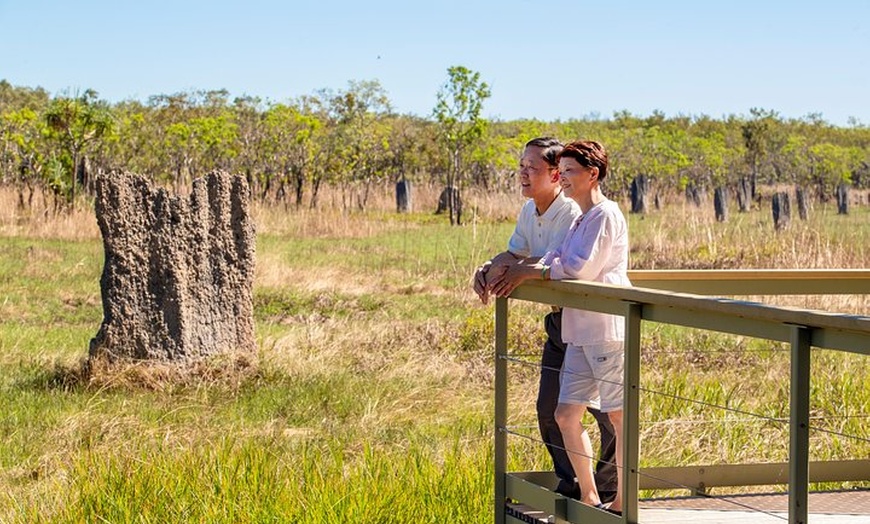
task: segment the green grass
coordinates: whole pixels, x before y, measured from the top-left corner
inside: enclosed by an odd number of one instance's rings
[[[221,356],[183,368],[133,365],[83,374],[81,363],[102,319],[99,290],[102,242],[6,237],[0,247],[0,522],[385,522],[492,521],[492,308],[479,305],[468,287],[471,271],[490,254],[502,249],[513,227],[509,222],[481,220],[457,229],[428,214],[373,214],[353,216],[339,233],[303,234],[291,227],[267,229],[258,236],[254,310],[259,348],[257,354]],[[647,466],[783,460],[788,432],[781,423],[713,409],[685,398],[779,419],[787,412],[789,359],[780,345],[752,339],[660,326],[644,330],[643,385],[660,393],[642,394],[642,463]],[[809,267],[811,256],[838,262],[834,267],[859,267],[867,253],[867,211],[858,207],[848,218],[819,212],[812,220],[773,237],[765,214],[733,215],[731,222],[719,225],[706,216],[665,211],[631,219],[634,267],[778,267],[793,246],[804,246],[785,266]],[[820,350],[813,358],[813,426],[863,438],[858,440],[815,431],[811,441],[813,459],[865,457],[870,455],[866,419],[870,406],[867,358]],[[535,364],[542,339],[541,318],[547,308],[514,302],[511,306],[510,350]],[[511,364],[510,423],[535,438],[536,368]],[[509,467],[513,470],[548,469],[546,450],[534,440],[510,437]]]

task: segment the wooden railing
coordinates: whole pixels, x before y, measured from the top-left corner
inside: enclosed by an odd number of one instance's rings
[[[549,472],[507,472],[508,298],[495,301],[495,523],[520,522],[505,513],[505,501],[510,498],[554,516],[559,521],[590,523],[638,523],[638,490],[687,486],[699,492],[714,486],[746,486],[756,484],[788,483],[790,523],[806,523],[809,483],[819,481],[870,481],[870,459],[813,463],[811,478],[809,457],[810,355],[812,347],[870,355],[870,317],[775,306],[727,298],[714,298],[706,295],[734,296],[741,295],[870,294],[870,270],[767,270],[705,271],[635,271],[628,273],[635,288],[576,281],[529,282],[518,287],[509,298],[620,315],[626,319],[623,458],[624,456],[623,517],[615,516],[554,493],[543,486],[553,485],[554,475]],[[639,475],[639,437],[640,345],[642,321],[674,325],[748,336],[791,344],[789,432],[789,463],[780,464],[705,466],[666,468],[646,468]]]

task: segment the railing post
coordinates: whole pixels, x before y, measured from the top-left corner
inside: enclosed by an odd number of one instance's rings
[[[495,510],[495,524],[505,524],[506,483],[505,479],[507,458],[506,453],[506,445],[507,435],[505,431],[507,416],[507,360],[508,314],[508,307],[507,298],[497,298],[495,304],[495,369],[494,414],[494,466],[495,482],[494,486],[495,496],[494,506]]]
[[[639,452],[639,412],[640,352],[642,305],[637,303],[628,303],[625,318],[625,340],[624,371],[623,452],[623,512],[624,522],[634,524],[638,523],[638,474]]]
[[[808,466],[809,460],[809,423],[810,401],[810,358],[811,354],[810,337],[810,330],[802,326],[792,326],[791,339],[790,427],[789,480],[789,524],[806,524],[808,517],[808,500],[809,478]]]

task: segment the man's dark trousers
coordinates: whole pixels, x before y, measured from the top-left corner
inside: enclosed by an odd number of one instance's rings
[[[547,336],[543,351],[539,390],[536,407],[541,435],[553,460],[555,471],[560,480],[556,492],[579,498],[579,488],[574,481],[575,475],[564,446],[562,435],[554,416],[558,401],[560,386],[559,374],[565,356],[566,346],[561,337],[561,328],[562,312],[549,313],[545,318],[545,325]],[[590,407],[588,410],[597,421],[600,431],[600,456],[595,468],[595,480],[601,499],[607,501],[614,497],[617,487],[617,474],[615,454],[615,439],[608,415]]]

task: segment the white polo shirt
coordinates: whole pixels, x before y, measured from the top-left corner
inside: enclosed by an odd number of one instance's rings
[[[525,203],[518,216],[515,230],[508,243],[508,250],[516,255],[524,257],[542,257],[549,252],[558,249],[575,219],[580,216],[581,211],[577,203],[563,195],[561,191],[557,197],[543,215],[538,215],[534,200],[530,199]]]

